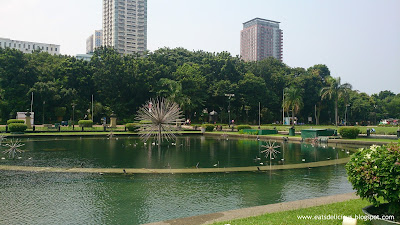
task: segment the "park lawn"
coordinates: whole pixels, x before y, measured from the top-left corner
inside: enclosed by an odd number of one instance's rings
[[[283,224],[287,225],[310,224],[342,224],[342,220],[325,220],[303,219],[298,219],[298,216],[335,216],[350,216],[354,218],[355,215],[360,216],[364,216],[362,209],[363,208],[369,205],[371,205],[368,201],[359,199],[325,205],[301,209],[288,211],[265,214],[260,216],[252,217],[217,223],[214,223],[214,225],[223,225],[227,224],[236,225],[247,225],[251,224],[272,225]],[[368,221],[357,220],[357,225],[366,224],[372,224]]]
[[[382,144],[391,143],[393,142],[396,143],[400,141],[393,139],[386,139],[368,138],[358,138],[356,139],[338,139],[341,140],[346,140],[358,142],[382,142]],[[218,131],[214,131],[212,132],[206,132],[209,133],[219,134],[221,135],[225,134],[229,136],[230,134],[241,135],[251,135],[249,134],[241,134],[238,132],[228,132]],[[288,137],[289,139],[295,137],[300,138],[301,136],[297,134],[295,135],[297,136],[291,136],[280,134],[270,134],[268,135],[262,135],[262,137],[274,136],[275,137]],[[253,135],[255,137],[259,135]]]
[[[304,129],[334,129],[338,130],[341,128],[346,128],[344,127],[350,128],[354,127],[359,128],[362,134],[366,134],[368,129],[374,128],[375,132],[370,134],[391,135],[396,135],[399,128],[400,127],[395,127],[375,126],[338,126],[338,127],[331,125],[296,125],[295,127],[296,131],[300,131]],[[276,128],[279,131],[286,131],[288,132],[291,126],[287,125],[276,125],[272,124],[270,125],[261,125],[261,129],[272,129]],[[258,125],[254,125],[251,129],[258,129]],[[228,126],[224,126],[223,129],[228,128]]]
[[[108,135],[111,131],[103,132],[92,132],[88,131],[82,132],[77,131],[75,132],[58,132],[52,131],[54,132],[32,133],[16,134],[19,136],[17,137],[30,136],[92,136],[96,135],[100,136],[104,136]],[[137,135],[140,133],[128,132],[115,132],[116,131],[113,132],[115,136],[122,135]],[[199,133],[199,131],[179,131],[178,134],[188,134]],[[3,136],[8,136],[13,135],[15,134],[7,133],[2,133]]]
[[[358,138],[356,139],[342,139],[345,140],[353,140],[363,142],[367,142],[371,141],[376,142],[381,142],[390,143],[395,142],[393,143],[397,143],[400,141],[393,139],[384,139],[368,138]]]

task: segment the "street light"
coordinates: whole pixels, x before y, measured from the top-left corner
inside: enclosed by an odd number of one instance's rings
[[[347,107],[351,106],[349,105],[351,104],[346,104],[345,115],[345,126],[347,126]]]
[[[73,131],[74,129],[74,112],[76,104],[74,103],[70,104],[72,105],[73,111],[73,116],[72,121]]]
[[[231,124],[231,120],[230,117],[231,119],[230,114],[230,101],[231,97],[233,97],[236,95],[232,94],[225,94],[226,98],[227,96],[229,100],[228,109],[228,114],[229,120],[228,124],[229,128]]]
[[[44,114],[45,114],[44,110],[45,104],[47,102],[43,101],[43,116],[42,114],[43,120],[43,125],[44,123]]]

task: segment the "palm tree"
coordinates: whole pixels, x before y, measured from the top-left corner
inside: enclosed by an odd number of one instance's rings
[[[348,91],[352,89],[352,85],[348,83],[341,84],[341,77],[333,78],[332,77],[327,80],[327,83],[329,86],[322,88],[320,93],[321,97],[322,100],[328,97],[331,99],[333,98],[335,102],[335,123],[337,127],[338,125],[338,99],[345,95]]]
[[[285,89],[285,98],[283,104],[283,108],[287,111],[292,110],[292,116],[293,126],[294,124],[294,120],[295,114],[297,114],[303,106],[303,99],[301,95],[301,90],[297,88],[292,87]]]

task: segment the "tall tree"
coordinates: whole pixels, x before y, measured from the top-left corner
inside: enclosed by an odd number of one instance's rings
[[[295,114],[296,114],[300,111],[303,106],[303,100],[300,89],[294,87],[290,87],[285,90],[285,98],[283,104],[283,108],[288,111],[291,110],[292,112],[292,120],[294,126],[294,122]]]
[[[335,78],[328,78],[327,83],[330,86],[324,87],[320,90],[321,99],[329,98],[330,99],[334,99],[335,105],[335,123],[337,127],[338,125],[338,100],[347,92],[352,89],[352,85],[348,83],[341,84],[341,79],[342,78],[339,77]]]

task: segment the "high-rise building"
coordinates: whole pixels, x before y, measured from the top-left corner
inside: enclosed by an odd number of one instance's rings
[[[60,55],[60,45],[42,43],[32,42],[25,41],[13,40],[6,38],[0,38],[0,47],[4,48],[8,48],[17,49],[23,52],[24,53],[31,53],[36,50],[40,50],[44,52],[46,52],[53,55]]]
[[[93,53],[95,49],[101,47],[103,44],[103,31],[101,30],[95,30],[95,33],[87,38],[86,43],[86,53],[88,54]]]
[[[94,51],[94,47],[93,43],[94,35],[90,35],[86,40],[86,54],[93,53]]]
[[[147,50],[147,0],[103,0],[103,46],[113,46],[119,53],[123,54],[142,53]]]
[[[240,52],[241,58],[245,61],[258,61],[269,57],[273,57],[277,59],[282,61],[283,35],[282,29],[279,29],[279,22],[259,18],[255,18],[243,24],[243,29],[241,32],[241,47]]]

